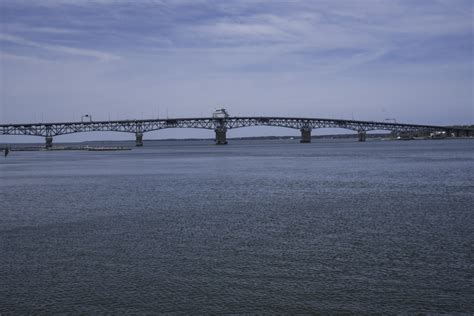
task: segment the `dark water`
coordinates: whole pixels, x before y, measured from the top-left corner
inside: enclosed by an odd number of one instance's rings
[[[146,143],[143,149],[120,152],[15,152],[0,161],[0,313],[157,313],[329,313],[344,312],[367,313],[474,313],[474,213],[474,140],[452,140],[395,142],[316,141],[311,144],[300,144],[295,141],[234,141],[227,146],[215,146],[207,142]]]

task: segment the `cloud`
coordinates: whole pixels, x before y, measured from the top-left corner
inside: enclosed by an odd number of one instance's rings
[[[22,24],[12,23],[10,24],[4,24],[3,27],[3,31],[8,33],[12,32],[31,33],[35,33],[64,34],[69,35],[76,34],[81,32],[80,30],[60,28],[56,27],[32,27]]]
[[[48,50],[59,53],[72,55],[93,58],[104,61],[110,61],[119,59],[119,56],[94,50],[69,47],[58,45],[54,45],[41,43],[32,41],[16,36],[5,34],[0,34],[0,41],[8,42],[20,45],[33,47]]]
[[[235,41],[238,38],[249,40],[264,40],[266,41],[274,39],[281,40],[289,35],[270,24],[247,23],[218,22],[210,26],[204,26],[199,29],[203,32],[207,32],[209,36],[214,36],[222,38],[228,38]]]

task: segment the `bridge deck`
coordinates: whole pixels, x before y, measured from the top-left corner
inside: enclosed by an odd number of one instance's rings
[[[216,143],[226,144],[226,130],[254,126],[269,126],[290,128],[301,130],[303,142],[310,142],[312,129],[323,128],[342,128],[358,132],[360,141],[365,140],[365,132],[376,130],[388,130],[399,134],[419,132],[444,132],[448,135],[474,135],[473,129],[453,127],[387,122],[318,118],[290,117],[260,117],[246,116],[244,117],[237,117],[215,118],[211,117],[193,118],[178,118],[154,119],[102,121],[33,123],[0,124],[1,135],[25,135],[46,137],[46,146],[51,146],[53,136],[84,132],[101,131],[108,131],[134,133],[136,137],[137,145],[142,145],[143,133],[168,128],[197,128],[213,130],[216,132]]]
[[[403,131],[424,129],[435,130],[444,130],[453,128],[443,126],[412,124],[370,121],[316,118],[292,117],[229,117],[225,119],[217,119],[210,117],[203,117],[201,118],[178,118],[156,119],[127,120],[74,122],[26,123],[4,124],[0,124],[0,128],[3,135],[31,135],[46,136],[45,131],[50,130],[52,136],[71,133],[91,131],[91,130],[131,132],[132,133],[149,131],[166,128],[199,128],[212,129],[224,127],[228,129],[245,127],[250,126],[276,126],[299,129],[304,128],[344,128],[359,131],[365,131],[378,129]]]

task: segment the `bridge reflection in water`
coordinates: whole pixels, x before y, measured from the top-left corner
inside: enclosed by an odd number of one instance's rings
[[[27,124],[0,124],[1,135],[24,135],[45,137],[45,148],[51,148],[54,136],[83,132],[104,131],[122,132],[135,134],[137,146],[143,146],[143,134],[152,131],[170,128],[197,128],[214,130],[216,144],[227,144],[227,131],[231,129],[253,126],[270,126],[297,129],[301,130],[301,143],[311,143],[311,133],[313,129],[322,128],[340,128],[357,131],[359,141],[365,141],[367,131],[386,130],[398,135],[420,133],[435,133],[444,132],[449,136],[474,136],[474,129],[464,128],[383,122],[334,119],[282,117],[206,117],[204,118],[184,118],[162,119],[129,120],[74,122],[33,123]]]

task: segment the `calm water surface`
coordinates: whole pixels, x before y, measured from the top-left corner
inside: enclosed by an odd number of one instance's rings
[[[146,142],[144,148],[117,152],[14,152],[6,158],[0,157],[0,313],[181,313],[331,313],[344,312],[367,313],[474,313],[474,213],[474,140],[408,141],[373,141],[367,142],[318,140],[310,144],[282,141],[232,141],[228,146],[216,146],[206,141],[168,142]]]

